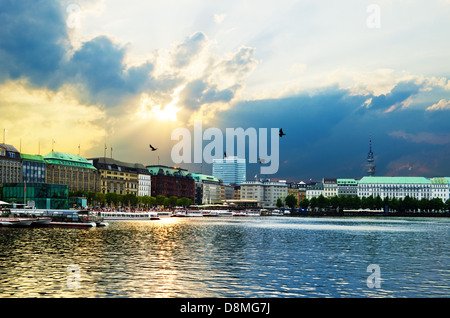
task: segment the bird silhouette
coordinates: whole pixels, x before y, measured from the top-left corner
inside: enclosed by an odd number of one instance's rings
[[[282,137],[284,135],[286,135],[283,131],[281,127],[279,131],[279,136]]]
[[[156,148],[155,148],[151,145],[149,145],[152,150],[152,151],[156,151],[158,149]]]
[[[259,163],[261,164],[265,163],[265,159],[259,158]]]

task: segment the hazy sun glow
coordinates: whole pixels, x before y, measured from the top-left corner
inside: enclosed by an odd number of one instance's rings
[[[177,121],[177,112],[182,108],[177,106],[179,100],[178,95],[180,91],[184,88],[184,86],[180,86],[176,88],[171,96],[172,98],[171,102],[170,102],[164,106],[160,103],[150,96],[146,94],[142,94],[142,101],[140,109],[137,112],[137,116],[139,116],[143,119],[153,118],[159,121],[170,121],[174,122]]]

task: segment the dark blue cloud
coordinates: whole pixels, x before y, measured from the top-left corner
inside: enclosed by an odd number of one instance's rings
[[[48,85],[52,87],[58,86],[59,82],[57,78],[59,69],[65,58],[66,50],[68,46],[65,22],[60,6],[57,2],[49,0],[24,1],[2,0],[0,4],[0,81],[8,78],[15,79],[23,77],[28,78],[34,85]]]
[[[387,110],[391,107],[405,101],[410,97],[418,93],[422,85],[416,83],[412,81],[406,82],[400,82],[392,89],[390,93],[386,94],[382,94],[373,98],[368,106],[372,110],[379,110],[383,111]]]
[[[450,119],[450,112],[441,112],[440,116],[435,116],[421,109],[405,109],[389,113],[377,112],[367,109],[363,105],[368,96],[355,95],[346,90],[335,87],[331,87],[313,95],[303,94],[287,98],[241,102],[230,110],[220,115],[220,125],[222,129],[229,127],[267,127],[282,127],[286,135],[280,139],[280,167],[277,174],[266,176],[291,180],[321,179],[322,177],[357,178],[364,176],[366,159],[369,148],[369,138],[372,137],[377,167],[376,174],[381,175],[408,173],[428,176],[441,175],[450,175],[450,167],[447,163],[450,159],[450,144],[423,141],[419,144],[412,139],[400,138],[391,132],[400,131],[414,135],[425,131],[428,137],[433,138],[433,134],[450,136],[450,128],[446,124]],[[410,82],[400,85],[386,96],[387,103],[381,107],[388,108],[390,104],[405,100],[410,96],[418,92]],[[395,168],[412,163],[417,166],[421,166],[422,170],[400,171]],[[259,173],[258,164],[248,164],[247,175],[252,176]]]

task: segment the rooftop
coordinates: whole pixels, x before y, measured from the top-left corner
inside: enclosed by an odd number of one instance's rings
[[[46,163],[49,164],[56,164],[72,166],[85,168],[92,169],[96,170],[96,168],[85,158],[78,155],[71,154],[58,152],[51,152],[43,157]]]
[[[359,182],[361,184],[369,184],[373,183],[380,184],[431,184],[431,181],[424,177],[385,177],[367,176],[362,178]]]

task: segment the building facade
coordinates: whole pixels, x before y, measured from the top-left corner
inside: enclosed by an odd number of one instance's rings
[[[162,195],[167,197],[174,196],[181,198],[185,197],[190,199],[195,203],[195,182],[191,174],[187,170],[179,168],[173,168],[161,165],[154,166],[146,166],[151,175],[151,182],[152,196],[155,197],[159,195]]]
[[[387,197],[392,198],[403,199],[407,196],[420,200],[423,198],[431,199],[433,194],[433,185],[431,181],[423,177],[378,177],[372,176],[370,177],[364,177],[358,182],[357,191],[357,195],[360,197],[367,197],[371,196],[375,197],[379,196],[383,199]]]
[[[78,155],[58,152],[51,152],[43,157],[46,164],[46,182],[52,184],[67,185],[70,191],[74,192],[79,190],[86,191],[99,192],[99,174],[96,168],[86,159]]]
[[[283,205],[285,199],[288,194],[288,186],[286,182],[273,182],[269,180],[261,181],[246,181],[241,184],[240,191],[240,200],[256,200],[258,203],[258,205],[264,208],[276,208],[276,204],[279,197],[283,201]]]
[[[105,157],[101,157],[99,158],[90,158],[89,160],[92,164],[99,172],[100,177],[99,182],[99,191],[103,193],[130,194],[139,195],[139,174],[144,174],[138,172],[138,169],[146,169],[142,164],[128,163]]]
[[[40,155],[36,155],[20,154],[22,161],[22,170],[23,182],[30,183],[46,183],[46,164],[44,158]]]
[[[340,196],[357,196],[358,194],[358,181],[355,179],[337,179],[337,195]]]
[[[23,178],[22,173],[22,163],[19,151],[15,147],[11,145],[4,144],[0,144],[0,184],[9,183],[18,183],[22,182]]]
[[[324,197],[330,198],[336,196],[338,196],[338,192],[337,179],[335,178],[323,178],[323,185],[324,189],[323,193]]]
[[[314,197],[319,197],[319,196],[324,194],[324,185],[322,182],[318,182],[312,181],[306,184],[306,198],[309,200]]]
[[[232,156],[221,159],[213,159],[212,168],[212,172],[213,176],[217,178],[222,180],[224,185],[234,184],[239,185],[243,183],[246,179],[246,164],[245,159],[239,158]]]
[[[219,179],[212,176],[201,174],[197,174],[193,173],[192,176],[195,182],[195,204],[201,205],[204,204],[212,204],[217,203],[221,201],[221,197],[222,181]]]

